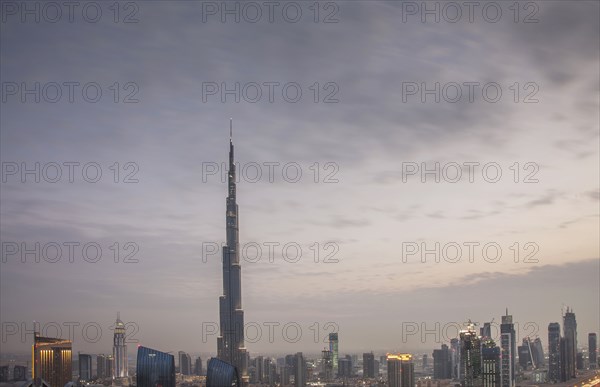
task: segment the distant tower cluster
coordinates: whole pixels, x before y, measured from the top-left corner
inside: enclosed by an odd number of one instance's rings
[[[552,382],[565,382],[577,376],[577,326],[576,317],[572,309],[568,308],[563,316],[563,335],[561,338],[560,324],[556,322],[548,324],[548,350],[549,354],[548,363],[548,379]]]

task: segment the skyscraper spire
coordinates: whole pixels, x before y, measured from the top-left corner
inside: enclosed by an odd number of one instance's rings
[[[223,248],[223,295],[219,297],[220,320],[220,334],[217,340],[218,358],[236,367],[243,386],[248,383],[246,350],[244,344],[244,314],[241,299],[241,269],[238,252],[239,248],[238,209],[236,201],[236,175],[234,159],[234,148],[232,140],[232,119],[230,119],[230,138],[228,184],[228,195],[226,199],[226,244]]]

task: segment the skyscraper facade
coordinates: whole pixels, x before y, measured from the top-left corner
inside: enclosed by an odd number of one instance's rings
[[[124,378],[128,377],[127,347],[125,342],[126,336],[126,330],[125,325],[120,319],[120,315],[118,312],[117,317],[115,325],[113,341],[113,356],[114,360],[113,375],[114,378]]]
[[[369,353],[363,353],[363,377],[366,378],[374,378],[375,376],[375,358],[373,353]]]
[[[561,379],[560,352],[560,324],[555,322],[556,323],[550,323],[548,327],[548,380],[551,382],[559,382]]]
[[[483,387],[500,387],[501,382],[500,373],[501,366],[500,361],[500,348],[496,346],[494,341],[487,336],[485,337],[481,350],[482,361],[482,383]]]
[[[88,354],[78,354],[79,376],[79,381],[90,381],[92,378],[92,356]]]
[[[329,351],[331,352],[332,356],[332,371],[334,376],[337,376],[339,373],[339,363],[339,359],[338,344],[339,346],[338,338],[338,334],[337,332],[335,333],[329,333]]]
[[[482,387],[481,366],[481,342],[471,323],[467,330],[462,330],[459,332],[460,342],[460,361],[459,368],[461,387]]]
[[[196,358],[195,363],[194,372],[195,370],[195,375],[199,376],[203,374],[203,369],[202,360],[200,356]]]
[[[220,335],[217,339],[217,346],[218,358],[235,366],[244,386],[248,384],[247,357],[244,341],[244,313],[242,307],[241,284],[241,269],[239,257],[239,241],[238,208],[236,201],[236,173],[234,161],[234,147],[232,141],[232,124],[230,120],[230,138],[228,184],[228,195],[226,199],[226,244],[223,248],[223,295],[219,298],[220,320]]]
[[[538,336],[531,344],[531,348],[533,365],[535,369],[540,369],[544,367],[545,365],[545,361],[543,347],[541,340]]]
[[[568,380],[576,377],[576,368],[577,346],[577,326],[575,314],[572,309],[567,308],[567,310],[563,318],[563,324],[565,343],[565,365],[566,379]]]
[[[178,353],[179,363],[179,372],[183,375],[191,375],[192,373],[192,367],[191,358],[189,354],[188,354],[183,351],[179,351]]]
[[[508,309],[502,318],[502,322],[500,326],[501,367],[501,387],[514,387],[515,383],[516,338],[512,316],[513,315],[508,315]]]
[[[307,375],[306,366],[306,362],[302,352],[298,352],[295,356],[295,376],[294,374],[295,382],[295,387],[306,387],[306,373]]]
[[[414,364],[412,360],[412,355],[408,354],[387,354],[387,365],[388,387],[414,387],[415,383],[414,376]]]
[[[173,355],[145,347],[139,345],[137,353],[136,378],[137,387],[175,387],[176,380],[175,377],[175,361]]]
[[[442,344],[441,349],[437,349],[433,351],[434,379],[449,379],[452,377],[451,368],[450,350],[446,344]]]
[[[35,333],[34,338],[33,352],[32,356],[34,360],[32,377],[36,386],[42,386],[42,380],[51,386],[63,386],[68,382],[72,381],[72,341],[55,338],[42,337]]]
[[[596,369],[598,364],[597,363],[597,337],[596,333],[589,333],[588,336],[588,350],[589,368],[592,369]]]

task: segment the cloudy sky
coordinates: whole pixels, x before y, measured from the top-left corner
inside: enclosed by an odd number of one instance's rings
[[[227,2],[163,1],[79,4],[71,10],[35,3],[9,2],[1,2],[1,230],[2,248],[0,312],[3,325],[2,351],[27,351],[32,339],[27,333],[37,320],[48,335],[75,323],[74,350],[111,353],[111,326],[119,310],[133,341],[167,351],[216,353],[216,337],[210,330],[218,319],[218,297],[222,292],[220,255],[208,254],[225,239],[225,185],[220,173],[227,158],[230,116],[234,121],[234,141],[239,170],[238,196],[245,318],[250,353],[319,352],[328,331],[339,330],[341,353],[378,350],[431,351],[467,320],[498,322],[507,307],[517,323],[520,337],[539,335],[546,346],[548,322],[561,321],[561,310],[570,305],[576,312],[580,343],[587,342],[587,332],[599,332],[599,212],[599,5],[597,1],[556,1],[483,3],[472,10],[460,3],[427,2],[431,15],[418,2],[354,1],[278,3],[273,7]],[[92,264],[98,245],[103,254]],[[54,263],[58,244],[63,254]],[[263,247],[257,260],[256,245]]]

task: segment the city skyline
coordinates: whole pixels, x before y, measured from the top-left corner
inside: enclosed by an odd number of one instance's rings
[[[99,162],[104,178],[96,184],[80,179],[55,183],[20,182],[20,175],[2,175],[2,243],[98,243],[104,251],[101,262],[67,261],[65,248],[61,262],[20,262],[18,255],[7,255],[0,269],[2,323],[24,324],[78,322],[73,349],[87,353],[111,353],[115,312],[121,311],[139,343],[129,343],[130,355],[137,344],[166,351],[216,354],[216,335],[201,324],[220,324],[218,298],[224,293],[220,247],[229,243],[222,220],[226,169],[227,119],[236,120],[240,252],[252,253],[256,243],[264,248],[260,262],[242,255],[245,322],[262,326],[263,339],[245,344],[250,353],[320,353],[335,326],[339,335],[339,355],[385,349],[397,353],[431,351],[450,342],[414,334],[402,339],[402,323],[433,329],[437,325],[499,319],[507,306],[516,324],[517,344],[528,332],[539,336],[547,350],[547,324],[562,321],[561,307],[570,306],[577,314],[577,343],[586,343],[588,333],[599,332],[599,200],[597,2],[578,2],[567,5],[552,1],[540,5],[538,24],[490,23],[402,23],[402,8],[386,1],[365,10],[360,4],[341,2],[340,24],[295,23],[193,23],[202,19],[197,6],[181,2],[177,8],[140,3],[142,22],[134,25],[58,23],[52,29],[46,24],[2,22],[2,79],[6,82],[96,82],[107,85],[137,82],[139,103],[25,103],[9,96],[2,104],[2,165],[42,162]],[[507,98],[498,104],[403,101],[402,82],[498,82]],[[299,82],[306,97],[300,102],[221,102],[219,94],[203,102],[203,83]],[[424,163],[498,163],[504,175],[500,183],[488,183],[477,169],[474,182],[421,181],[418,173],[403,181],[403,168]],[[404,246],[422,248],[423,243],[463,246],[461,262],[421,260],[420,252],[403,257]],[[513,103],[510,85],[539,84],[538,104]],[[339,88],[337,104],[313,103],[311,87],[316,81],[324,94],[323,84],[333,81]],[[29,351],[20,331],[3,342],[2,353]],[[489,263],[478,250],[489,241],[502,246],[502,260]],[[288,323],[298,323],[304,332],[297,344],[283,339],[280,328]],[[91,321],[103,328],[99,342],[85,341],[80,328]],[[289,242],[302,246],[300,262],[287,262],[280,249]],[[294,170],[282,178],[281,165],[297,162],[304,178],[291,184]],[[464,243],[480,243],[473,263],[468,261]],[[524,262],[528,242],[539,248],[532,263]],[[272,184],[264,163],[280,162]],[[268,341],[268,322],[279,322],[274,342]],[[266,243],[278,243],[273,263],[268,262]],[[56,54],[47,43],[70,38]],[[262,180],[252,183],[254,164],[262,166]],[[122,182],[132,170],[137,183]],[[121,254],[119,263],[113,262],[114,245]],[[534,170],[535,184],[522,182]],[[137,262],[121,262],[132,251]],[[113,183],[115,162],[119,171],[118,183]],[[322,262],[331,251],[336,262]],[[515,263],[515,242],[521,257]]]

